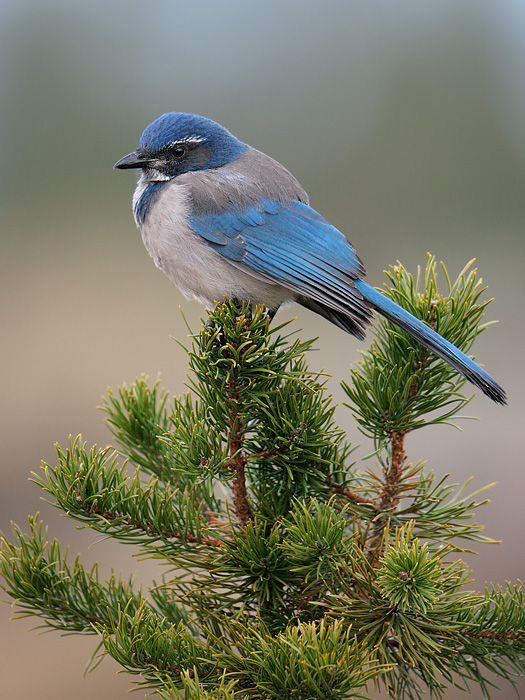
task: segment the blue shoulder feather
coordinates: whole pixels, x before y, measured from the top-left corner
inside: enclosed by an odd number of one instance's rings
[[[300,261],[305,267],[330,265],[342,276],[356,279],[364,276],[364,268],[354,249],[341,232],[331,225],[312,208],[298,201],[286,205],[268,200],[261,200],[258,205],[216,214],[208,214],[191,217],[190,224],[195,231],[227,259],[238,261],[242,260],[249,266],[253,263],[269,274],[274,265],[292,265]]]
[[[320,214],[304,203],[297,201],[286,204],[262,198],[258,204],[224,212],[194,216],[189,220],[193,230],[230,262],[256,272],[300,295],[304,295],[336,310],[340,310],[363,319],[368,319],[369,313],[355,287],[355,280],[364,276],[364,268],[354,249],[341,232],[325,220]]]

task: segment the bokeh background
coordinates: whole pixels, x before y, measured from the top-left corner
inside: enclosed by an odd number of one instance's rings
[[[461,422],[462,432],[442,426],[409,437],[410,459],[426,458],[439,475],[451,472],[455,482],[474,476],[473,489],[497,480],[489,505],[477,512],[489,535],[503,541],[468,557],[477,589],[487,581],[515,580],[524,575],[523,440],[524,395],[525,131],[525,4],[522,0],[420,1],[270,0],[258,3],[239,0],[133,1],[0,0],[1,293],[0,526],[6,532],[11,519],[25,527],[28,514],[40,510],[51,531],[87,564],[99,561],[103,575],[113,567],[146,582],[159,571],[154,564],[135,560],[130,549],[95,540],[41,501],[39,489],[27,481],[42,459],[54,463],[54,444],[81,432],[88,443],[106,444],[110,437],[97,406],[106,390],[145,373],[177,394],[183,391],[187,360],[170,335],[184,341],[188,335],[178,305],[195,329],[204,311],[195,302],[187,302],[148,258],[132,219],[131,202],[135,174],[112,171],[114,162],[134,148],[144,127],[166,110],[197,112],[223,123],[239,137],[283,162],[309,191],[313,205],[353,240],[375,286],[384,284],[383,270],[399,258],[411,271],[426,263],[427,250],[446,262],[453,277],[473,257],[495,300],[489,309],[489,319],[500,319],[476,343],[475,354],[509,392],[509,407],[502,408],[477,395],[469,411],[482,420]],[[80,676],[96,640],[28,632],[36,620],[9,622],[12,610],[4,603],[1,612],[0,694],[11,699],[126,698],[130,680],[109,660],[85,679]],[[316,316],[295,307],[282,316],[296,316],[305,336],[321,335],[311,365],[333,373],[331,387],[340,401],[343,397],[338,387],[362,345]],[[357,431],[348,410],[341,407],[337,416],[366,456],[370,447]],[[510,686],[493,697],[512,698]]]

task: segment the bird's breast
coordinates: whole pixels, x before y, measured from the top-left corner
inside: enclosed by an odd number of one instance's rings
[[[227,297],[241,299],[257,304],[265,304],[271,308],[277,308],[292,296],[289,291],[270,281],[266,281],[250,272],[235,267],[191,228],[189,221],[194,205],[191,186],[188,182],[173,180],[159,188],[142,222],[137,221],[145,247],[157,266],[175,283],[186,297],[195,299],[209,306]],[[134,203],[139,202],[147,186],[139,181],[134,197]]]

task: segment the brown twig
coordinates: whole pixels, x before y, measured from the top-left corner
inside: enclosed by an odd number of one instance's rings
[[[303,435],[307,427],[304,422],[301,426],[293,431],[291,436],[284,442],[271,448],[272,449],[265,448],[260,452],[251,454],[246,456],[246,461],[257,459],[267,459],[286,452],[290,447],[293,444]]]
[[[247,459],[242,449],[242,442],[241,417],[233,410],[230,415],[231,425],[230,448],[230,454],[231,458],[229,464],[230,468],[234,474],[232,488],[234,507],[237,518],[241,526],[244,527],[252,520],[253,516],[248,497],[246,484],[245,469]]]
[[[344,497],[348,500],[352,502],[369,506],[376,510],[378,509],[378,505],[377,501],[360,495],[354,491],[347,487],[344,488],[333,480],[331,476],[327,474],[326,478],[328,486],[335,493]]]
[[[156,536],[160,539],[166,538],[186,541],[193,544],[204,544],[210,546],[221,546],[222,542],[216,538],[201,534],[200,538],[188,531],[182,533],[177,529],[169,529],[163,524],[160,529],[148,520],[140,521],[136,518],[132,519],[131,516],[125,516],[117,512],[106,509],[102,511],[96,502],[85,503],[78,489],[75,491],[77,501],[84,509],[87,516],[95,515],[110,523],[116,522],[125,526],[131,526],[134,530],[142,532],[150,536]]]
[[[383,470],[383,488],[378,497],[377,505],[379,510],[384,514],[374,522],[374,533],[370,542],[368,549],[372,557],[372,562],[375,567],[381,554],[380,547],[384,528],[390,517],[398,507],[401,496],[401,484],[407,460],[404,442],[408,429],[389,432],[389,436],[391,447],[391,453],[389,462]],[[419,371],[423,371],[430,357],[429,351],[422,347],[419,356]],[[409,393],[408,400],[414,398],[418,390],[418,378],[414,377]]]
[[[373,566],[377,566],[381,555],[381,544],[384,528],[392,514],[398,506],[400,498],[400,484],[402,479],[406,458],[404,446],[405,431],[390,433],[391,449],[391,454],[389,462],[383,469],[383,489],[378,497],[377,506],[382,515],[374,521],[373,534],[367,549]]]
[[[383,489],[379,496],[379,504],[380,510],[392,512],[396,509],[400,499],[399,494],[399,485],[402,478],[406,459],[406,455],[404,447],[404,439],[407,431],[392,432],[389,436],[391,443],[391,455],[388,466],[383,469],[384,484]]]
[[[218,530],[225,532],[231,532],[230,522],[220,519],[215,512],[213,512],[207,503],[203,503],[203,509],[204,515],[208,523]]]
[[[237,372],[233,372],[233,377],[227,382],[227,397],[229,405],[230,445],[228,466],[234,475],[232,486],[234,509],[239,523],[243,528],[254,518],[248,497],[245,470],[247,458],[243,450],[244,423],[238,409],[240,401]]]

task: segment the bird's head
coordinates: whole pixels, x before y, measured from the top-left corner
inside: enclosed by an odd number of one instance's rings
[[[166,181],[186,172],[219,167],[228,163],[239,157],[247,147],[222,126],[211,120],[197,115],[171,112],[163,115],[149,125],[143,132],[138,149],[120,159],[114,167],[120,169],[141,168],[144,176],[151,181]]]

